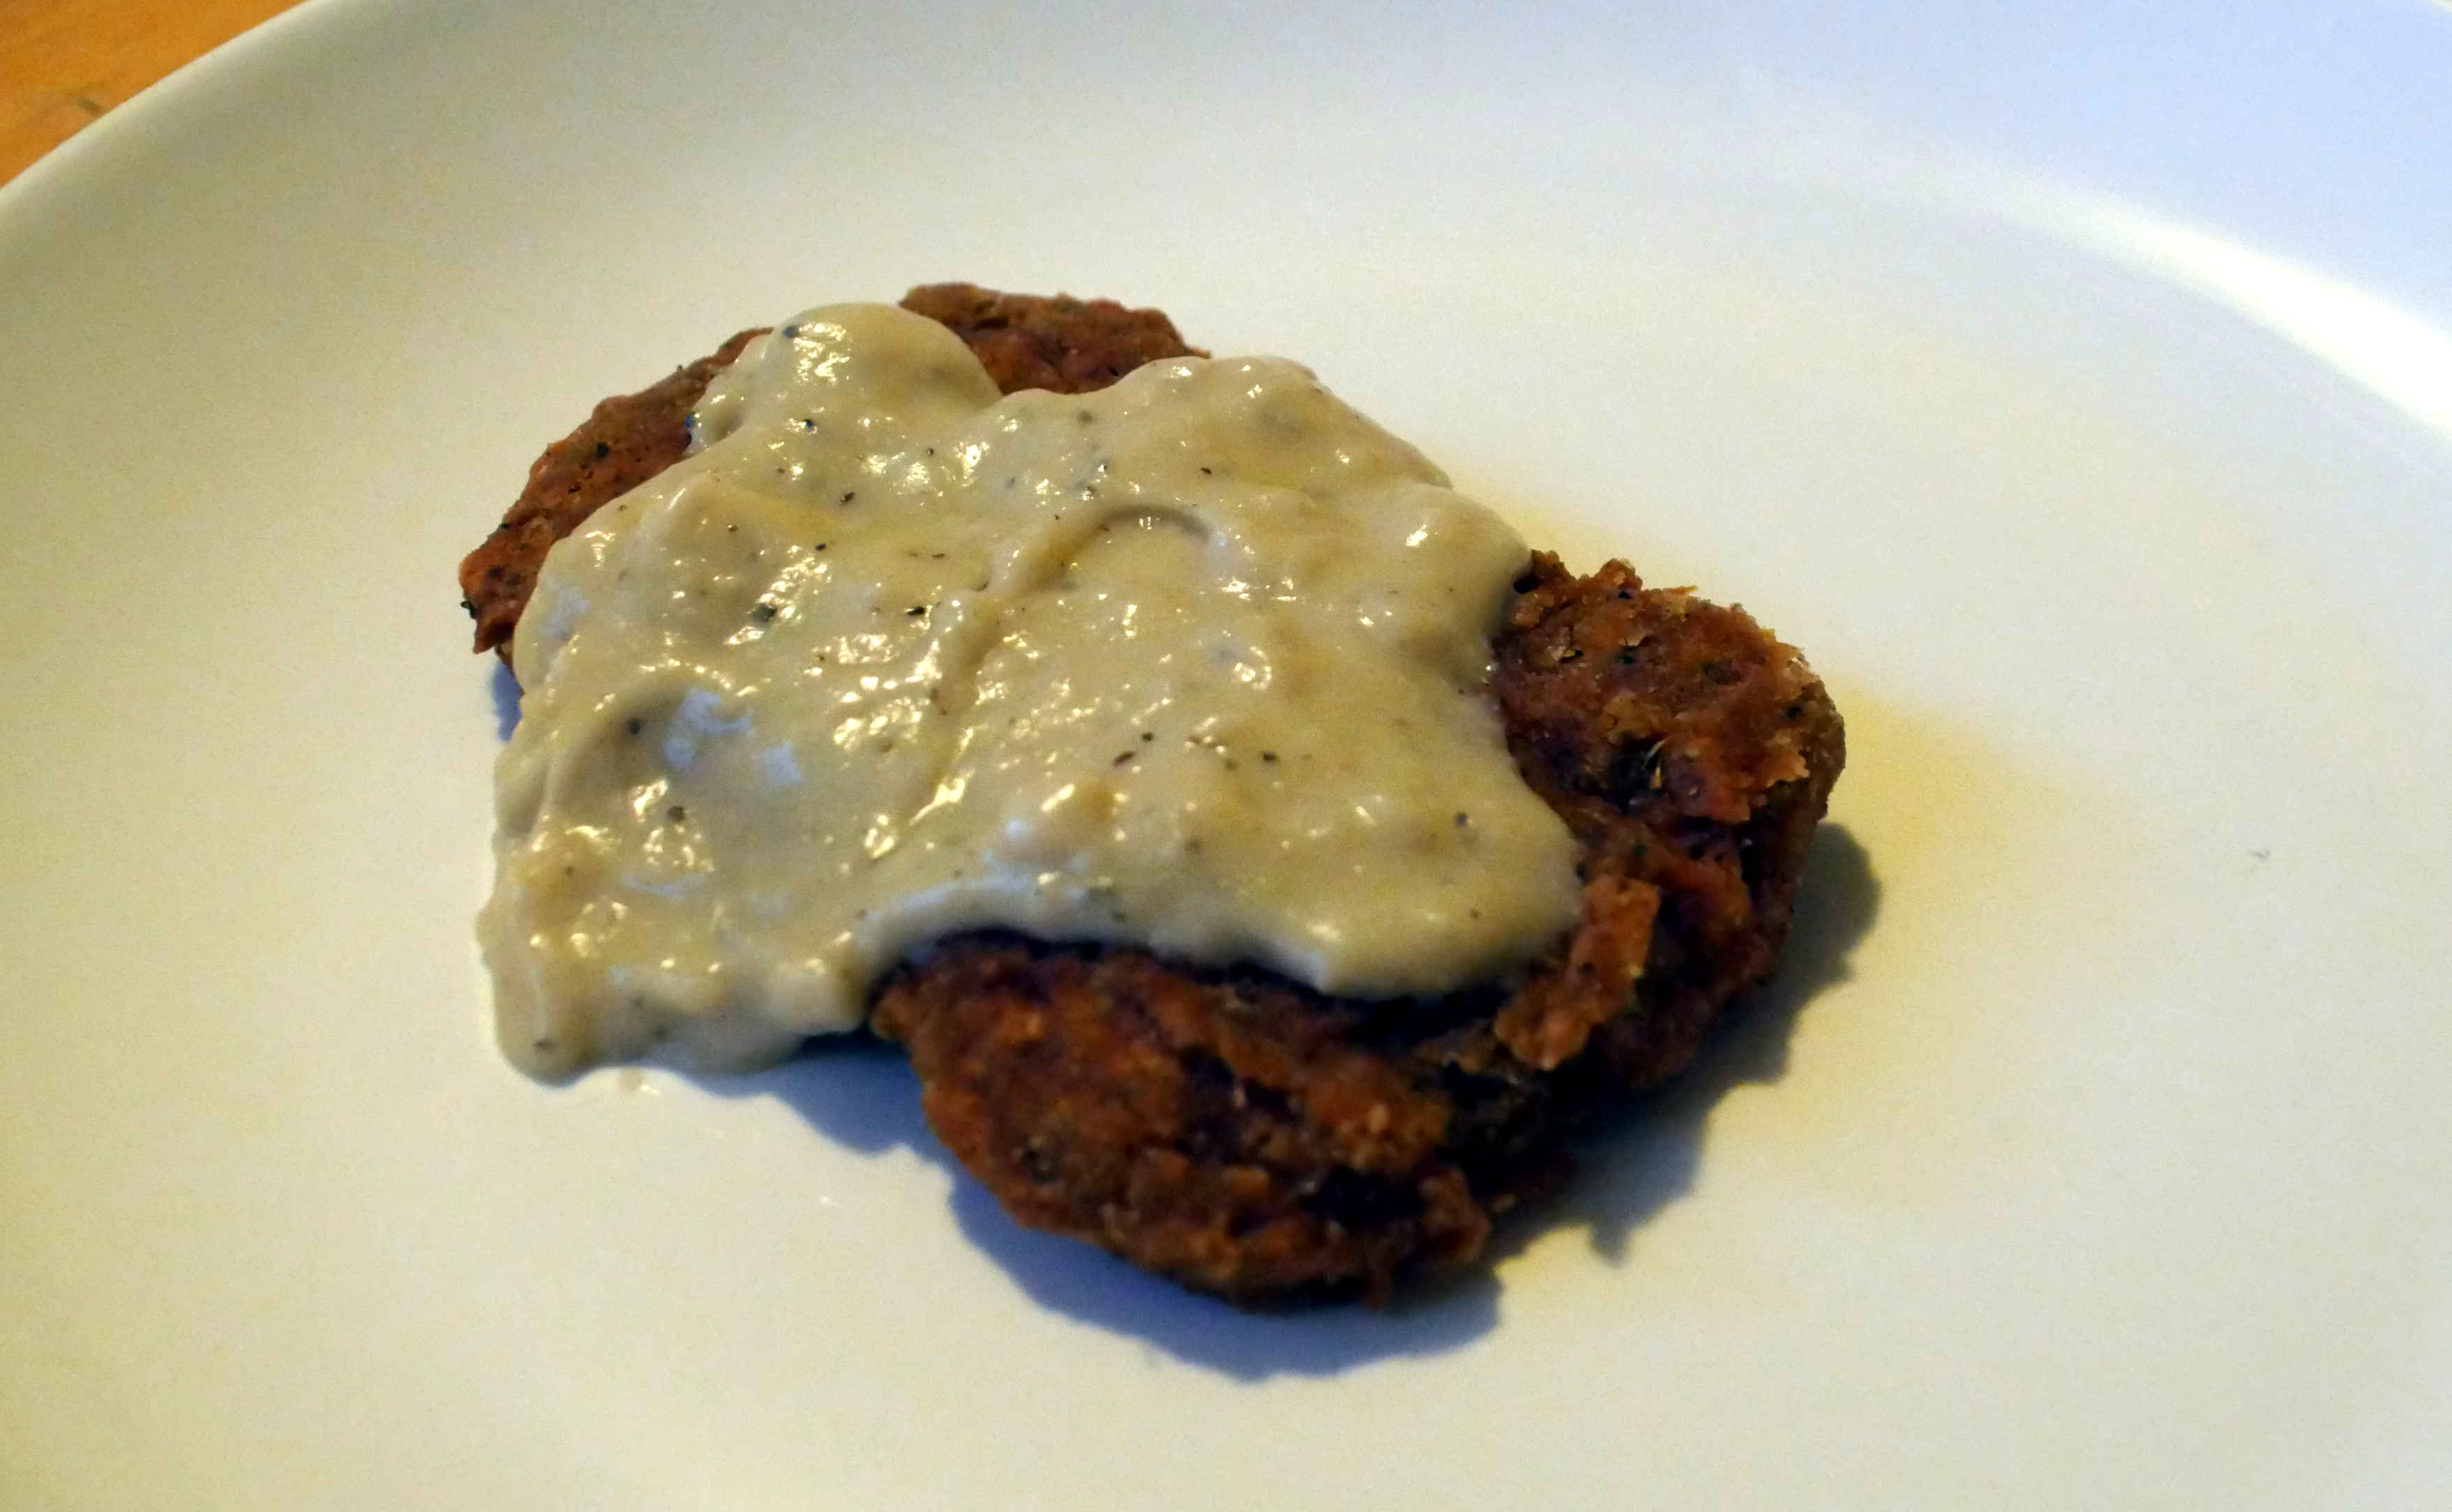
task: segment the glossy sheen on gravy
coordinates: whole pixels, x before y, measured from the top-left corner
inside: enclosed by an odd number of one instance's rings
[[[1273,359],[1164,361],[1092,396],[999,392],[960,342],[938,324],[886,305],[817,309],[753,344],[702,399],[692,455],[596,515],[551,552],[513,644],[524,714],[498,765],[497,887],[480,920],[506,1053],[542,1075],[653,1052],[688,1064],[740,1068],[781,1056],[806,1034],[856,1028],[879,974],[937,938],[982,927],[1143,945],[1199,963],[1256,962],[1330,992],[1377,997],[1435,992],[1503,973],[1547,946],[1573,920],[1578,893],[1571,835],[1516,775],[1482,687],[1492,634],[1527,550],[1508,527],[1294,363]]]

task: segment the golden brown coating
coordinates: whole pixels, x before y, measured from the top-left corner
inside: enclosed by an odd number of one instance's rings
[[[1768,972],[1787,929],[1809,842],[1844,761],[1844,728],[1802,658],[1737,610],[1643,585],[1621,562],[1581,579],[1536,553],[1496,638],[1492,689],[1517,768],[1581,842],[1584,906],[1577,926],[1517,977],[1430,1001],[1331,998],[1258,970],[1198,971],[1137,951],[979,934],[942,943],[883,984],[871,1023],[910,1050],[932,1128],[1019,1222],[1087,1240],[1159,1273],[1241,1302],[1386,1292],[1402,1273],[1458,1266],[1479,1253],[1494,1214],[1557,1178],[1563,1130],[1591,1109],[1673,1073],[1691,1058],[1715,1013]],[[461,570],[482,651],[506,638],[550,541],[686,449],[686,412],[750,332],[647,391],[607,403],[539,461],[511,515]],[[914,289],[903,304],[960,333],[1003,388],[1095,389],[1147,360],[1190,353],[1164,316],[1101,302],[1010,297],[957,285]]]

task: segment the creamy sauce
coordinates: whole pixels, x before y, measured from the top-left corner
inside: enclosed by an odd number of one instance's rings
[[[1416,453],[1328,394],[1305,368],[1276,359],[1164,361],[1094,395],[999,394],[963,344],[938,324],[887,305],[818,309],[753,344],[701,401],[692,455],[597,514],[551,552],[513,643],[523,718],[498,763],[497,887],[480,920],[507,1055],[539,1075],[654,1052],[691,1065],[742,1068],[781,1057],[808,1034],[857,1028],[875,979],[898,961],[954,933],[1000,926],[1053,939],[1133,942],[1198,963],[1256,962],[1332,992],[1381,997],[1441,992],[1519,967],[1572,922],[1578,897],[1572,839],[1514,771],[1482,682],[1523,542]]]

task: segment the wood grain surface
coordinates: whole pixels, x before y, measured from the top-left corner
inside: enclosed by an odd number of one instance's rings
[[[297,3],[293,0],[0,0],[0,182],[8,181],[92,121],[197,56]]]

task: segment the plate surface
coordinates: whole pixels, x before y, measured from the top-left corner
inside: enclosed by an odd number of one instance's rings
[[[1468,8],[315,2],[152,90],[0,193],[0,514],[8,543],[0,938],[10,993],[0,1086],[0,1503],[50,1507],[2419,1506],[2452,1474],[2452,10],[2412,4],[2160,6],[2153,16],[1987,21],[1935,2],[1845,17],[1819,4],[1559,8],[1503,23]],[[1003,1221],[928,1138],[893,1056],[841,1048],[738,1082],[623,1071],[542,1090],[494,1054],[468,921],[484,887],[496,689],[465,646],[450,574],[547,438],[746,323],[945,277],[1159,304],[1205,345],[1294,354],[1544,542],[1743,602],[1813,657],[1849,717],[1852,749],[1786,972],[1686,1081],[1591,1144],[1585,1176],[1484,1274],[1392,1312],[1243,1317]]]

